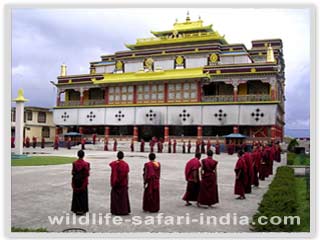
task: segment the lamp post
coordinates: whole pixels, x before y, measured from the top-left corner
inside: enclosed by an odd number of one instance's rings
[[[23,140],[24,120],[24,103],[29,100],[27,99],[25,99],[23,95],[23,91],[24,90],[20,89],[18,91],[18,97],[12,100],[16,103],[15,116],[16,114],[15,125],[15,154],[23,155]]]

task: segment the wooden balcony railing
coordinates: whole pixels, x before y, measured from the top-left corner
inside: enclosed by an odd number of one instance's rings
[[[237,101],[242,102],[261,101],[269,101],[271,100],[271,96],[269,95],[238,95],[237,98],[238,99]],[[234,100],[234,99],[233,95],[217,95],[213,96],[203,96],[202,99],[203,102],[233,102]]]

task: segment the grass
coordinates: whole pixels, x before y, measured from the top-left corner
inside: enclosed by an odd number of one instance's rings
[[[48,232],[47,229],[43,228],[34,229],[30,228],[22,228],[12,227],[11,230],[11,232]]]
[[[310,156],[306,154],[295,154],[297,153],[288,152],[287,157],[287,161],[288,165],[310,165]]]
[[[41,166],[52,165],[67,164],[71,163],[77,159],[75,157],[71,157],[51,156],[33,156],[31,157],[30,157],[22,159],[12,159],[11,161],[11,165],[14,166]]]
[[[295,179],[296,193],[298,206],[297,207],[297,215],[300,216],[300,226],[297,227],[296,231],[301,232],[309,232],[310,230],[310,206],[309,195],[309,191],[307,191],[307,179],[304,177],[296,177]]]

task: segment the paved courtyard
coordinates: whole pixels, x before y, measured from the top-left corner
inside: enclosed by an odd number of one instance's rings
[[[135,225],[127,221],[119,225],[111,224],[107,225],[91,224],[87,226],[81,225],[67,225],[65,221],[60,225],[51,225],[47,216],[72,216],[70,211],[72,194],[71,185],[71,164],[64,165],[21,167],[12,167],[12,226],[27,228],[46,228],[50,231],[59,232],[71,227],[80,227],[89,232],[246,232],[250,231],[250,226],[234,225],[208,225],[195,222],[191,224],[171,225],[160,224],[150,225]],[[226,154],[214,155],[214,159],[218,160],[218,182],[220,203],[209,209],[202,209],[194,206],[186,207],[181,199],[187,186],[184,177],[184,168],[186,161],[193,157],[193,154],[174,154],[162,153],[157,155],[157,160],[162,163],[161,182],[161,203],[160,212],[167,216],[188,216],[192,219],[199,219],[199,216],[222,216],[228,214],[239,217],[244,216],[252,217],[257,210],[258,205],[272,180],[270,177],[265,181],[260,182],[260,188],[253,188],[252,194],[248,194],[245,201],[236,200],[233,194],[234,180],[234,167],[237,155],[230,156]],[[89,181],[89,205],[90,213],[103,214],[110,213],[110,168],[108,164],[115,159],[115,152],[98,151],[99,146],[87,150],[85,159],[91,163],[91,175]],[[150,214],[142,212],[142,196],[143,192],[142,175],[143,164],[147,161],[148,153],[130,152],[125,152],[125,160],[130,164],[129,183],[129,194],[131,206],[131,215],[123,218],[129,220],[133,216],[157,216],[157,214]],[[70,150],[62,149],[54,152],[50,147],[43,150],[35,149],[36,153],[65,156],[76,156],[78,147]],[[30,147],[24,150],[34,151]],[[276,162],[275,168],[280,165]],[[120,149],[124,147],[120,144]]]

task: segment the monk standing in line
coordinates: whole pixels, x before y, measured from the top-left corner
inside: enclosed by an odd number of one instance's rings
[[[140,152],[144,152],[145,144],[145,143],[144,139],[141,139],[140,144]]]
[[[97,135],[95,134],[94,133],[92,137],[93,141],[93,145],[97,144],[96,143],[96,139]]]
[[[15,137],[12,136],[11,139],[11,148],[15,148]]]
[[[209,138],[207,142],[207,153],[209,149],[210,151],[211,149],[211,142]]]
[[[78,160],[74,161],[72,165],[72,187],[73,191],[72,204],[71,211],[78,215],[82,215],[89,211],[88,204],[88,190],[87,188],[88,184],[88,180],[90,168],[90,164],[84,160],[83,161],[84,155],[84,151],[80,150],[78,152]]]
[[[281,154],[282,150],[278,141],[275,146],[275,158],[274,160],[278,162],[281,162]]]
[[[194,152],[198,153],[197,152],[201,153],[200,149],[200,145],[201,145],[200,139],[199,138],[196,142],[196,151]]]
[[[143,179],[144,177],[144,185],[143,206],[143,210],[149,212],[158,212],[160,209],[160,172],[161,168],[159,162],[155,161],[156,156],[154,153],[150,153],[149,156],[149,162],[144,164]]]
[[[26,139],[25,143],[26,141],[26,148],[29,148],[30,146],[30,139],[27,135]]]
[[[215,145],[215,152],[218,156],[220,153],[220,145],[218,139]]]
[[[206,145],[204,140],[202,140],[201,143],[201,153],[204,154],[205,154],[205,147]]]
[[[68,137],[67,142],[67,149],[71,149],[71,137]]]
[[[182,142],[182,153],[185,154],[186,152],[186,144],[184,140]]]
[[[154,152],[154,146],[155,144],[154,139],[153,137],[150,141],[149,146],[150,144],[150,152]]]
[[[104,151],[108,151],[108,137],[105,137],[104,144]]]
[[[185,167],[185,179],[187,182],[187,187],[186,192],[183,197],[183,200],[186,201],[186,206],[188,206],[193,205],[189,202],[192,201],[197,201],[200,188],[200,183],[199,170],[201,166],[200,160],[201,156],[201,153],[197,152],[195,155],[195,157],[188,161]]]
[[[254,171],[253,167],[253,163],[251,154],[252,153],[246,152],[243,154],[243,158],[245,162],[247,168],[246,173],[247,171],[247,178],[248,180],[245,185],[245,193],[250,193],[252,192],[252,188],[251,186],[253,182]]]
[[[177,142],[175,138],[173,141],[173,153],[176,153],[176,150]]]
[[[188,153],[191,153],[191,146],[192,148],[191,140],[189,140],[188,143],[187,147],[188,149]]]
[[[111,213],[115,215],[127,215],[131,212],[128,191],[128,181],[129,165],[123,160],[124,156],[123,152],[119,151],[117,154],[118,159],[114,161],[109,164],[111,168],[111,174],[110,181],[112,189],[111,190],[111,203],[110,205],[111,209]]]
[[[169,139],[168,146],[168,153],[171,153],[171,148],[172,144],[171,139]]]
[[[245,187],[247,183],[248,179],[247,178],[247,167],[245,163],[245,161],[243,157],[243,151],[240,150],[238,153],[238,159],[234,169],[236,177],[235,181],[234,192],[235,195],[239,195],[238,199],[242,200],[245,199]]]
[[[208,207],[212,207],[212,205],[218,203],[219,201],[218,193],[217,176],[217,166],[218,162],[212,158],[213,154],[213,150],[209,150],[207,153],[207,158],[201,160],[201,175],[200,190],[199,192],[197,204],[199,208],[202,205],[207,205]]]
[[[132,138],[130,146],[131,152],[134,152],[134,140]]]
[[[41,142],[41,147],[42,149],[45,148],[45,138],[43,136]]]
[[[113,151],[117,151],[117,146],[118,144],[116,139],[114,139],[113,150]]]
[[[37,142],[37,138],[34,136],[33,135],[32,142],[33,148],[36,148]]]
[[[54,145],[54,150],[58,150],[59,148],[59,136],[57,135],[55,136]]]
[[[83,138],[81,140],[81,150],[85,150],[85,146],[86,140],[87,139]]]

